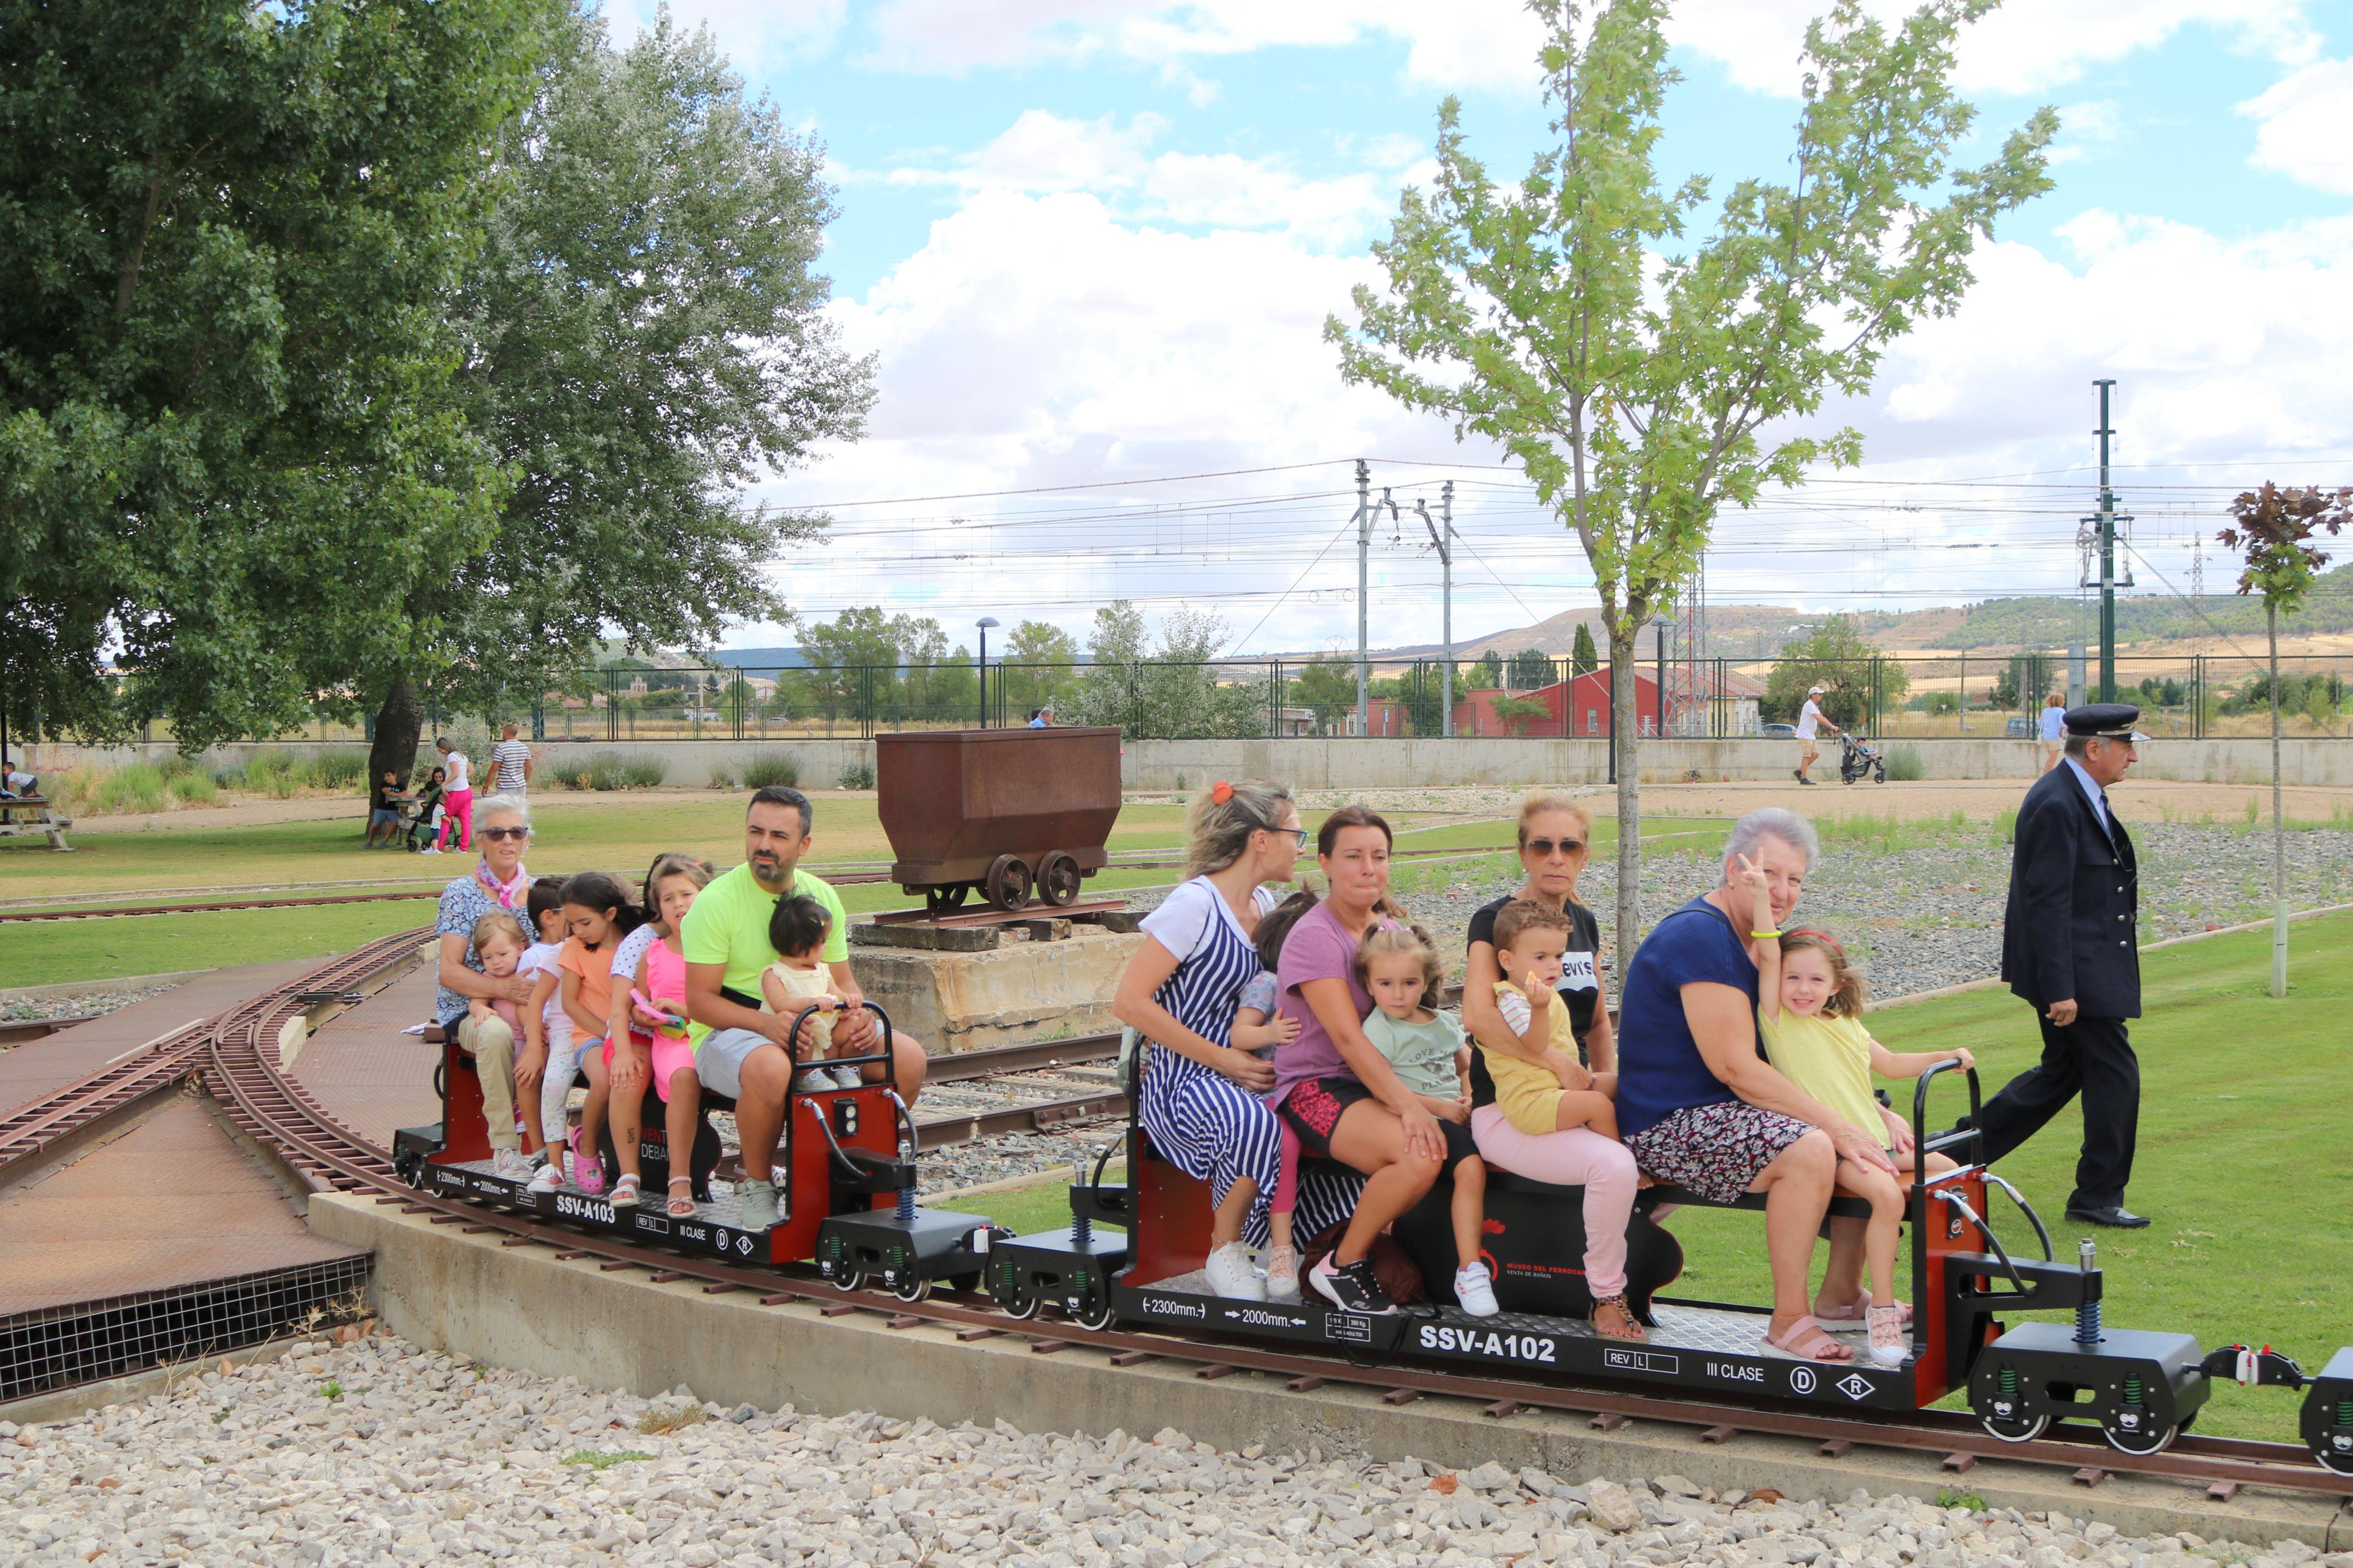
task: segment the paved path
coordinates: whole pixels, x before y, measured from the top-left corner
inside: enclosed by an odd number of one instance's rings
[[[435,989],[432,968],[421,962],[389,985],[330,1020],[311,1037],[297,1058],[293,1076],[332,1114],[368,1139],[388,1148],[398,1128],[438,1121],[442,1110],[431,1079],[441,1048],[401,1031],[431,1018]]]

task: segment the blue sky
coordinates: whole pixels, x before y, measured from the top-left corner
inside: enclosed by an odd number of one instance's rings
[[[1365,455],[1408,505],[1452,476],[1470,552],[1458,574],[1457,631],[1491,630],[1590,601],[1590,576],[1573,545],[1483,451],[1338,380],[1319,323],[1376,271],[1366,255],[1404,184],[1420,177],[1440,98],[1460,94],[1475,146],[1507,177],[1546,139],[1528,16],[1504,0],[702,0],[674,14],[710,26],[751,83],[827,143],[842,206],[827,257],[846,339],[879,357],[881,398],[869,438],[768,488],[777,500],[841,504],[832,542],[777,569],[811,616],[872,601],[962,624],[1032,614],[1082,631],[1092,605],[1113,595],[1222,616],[1240,652],[1354,641],[1353,551],[1330,543],[1348,514],[1348,459]],[[1866,433],[1866,466],[1722,521],[1708,574],[1713,596],[1839,610],[2074,587],[2073,533],[2091,451],[2093,376],[2119,379],[2119,473],[2151,571],[2187,584],[2192,535],[2211,536],[2228,489],[2261,479],[2353,479],[2353,5],[2262,0],[2012,0],[1965,44],[1960,76],[1991,138],[2046,102],[2063,115],[2055,192],[2010,221],[1978,258],[1979,286],[1958,318],[1929,326],[1890,357],[1872,399],[1839,412]],[[1777,175],[1788,142],[1804,0],[1694,0],[1681,5],[1664,172]],[[1384,529],[1373,594],[1376,642],[1434,638],[1436,564]],[[618,0],[609,15],[624,36],[649,14]],[[1136,482],[1262,468],[1234,479]]]

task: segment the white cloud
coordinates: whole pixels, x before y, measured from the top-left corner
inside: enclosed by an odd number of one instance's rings
[[[738,72],[754,72],[785,64],[793,59],[821,58],[834,49],[847,17],[849,0],[666,0],[675,24],[687,29],[708,26]],[[622,45],[650,27],[664,0],[607,0],[604,9],[611,37]]]
[[[2261,120],[2253,163],[2324,191],[2353,195],[2353,60],[2323,60],[2294,73],[2257,97],[2237,106],[2240,113]]]
[[[1092,191],[1122,218],[1168,222],[1184,227],[1280,228],[1322,249],[1359,243],[1395,206],[1398,184],[1429,176],[1430,164],[1400,165],[1401,139],[1378,138],[1361,152],[1369,168],[1324,178],[1302,177],[1276,160],[1153,150],[1171,122],[1146,110],[1123,122],[1113,114],[1085,121],[1033,108],[980,150],[949,163],[911,163],[883,173],[842,169],[845,182],[958,187],[968,191],[1009,190],[1034,195]]]
[[[2012,0],[1964,34],[1957,80],[1966,90],[2038,91],[2075,79],[2088,68],[2163,43],[2187,27],[2208,26],[2230,37],[2234,47],[2293,64],[2311,58],[2320,44],[2307,16],[2307,0]],[[1671,35],[1677,43],[1722,61],[1736,82],[1758,91],[1794,96],[1800,79],[1799,60],[1807,24],[1825,9],[1820,0],[1687,0],[1672,14]],[[1914,8],[1908,0],[1869,0],[1867,9],[1890,21]]]

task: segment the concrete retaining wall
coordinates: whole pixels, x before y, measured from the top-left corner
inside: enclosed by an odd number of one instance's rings
[[[1314,790],[1429,787],[1463,784],[1603,784],[1609,776],[1606,743],[1586,740],[1295,738],[1255,741],[1130,741],[1124,748],[1124,779],[1128,789],[1185,789],[1223,778],[1270,777]],[[809,740],[762,743],[728,742],[538,742],[542,767],[599,753],[661,762],[668,785],[702,788],[721,766],[739,773],[752,758],[782,755],[794,759],[805,788],[833,788],[852,763],[872,768],[872,742],[852,740]],[[1703,781],[1788,778],[1796,763],[1796,742],[1788,740],[1666,740],[1642,742],[1639,762],[1645,781],[1679,782],[1696,771]],[[2259,784],[2271,777],[2268,740],[2165,740],[2147,745],[2136,778]],[[1926,780],[2031,778],[2042,766],[2039,745],[2024,739],[1958,738],[1894,742],[1916,752]],[[2284,782],[2297,786],[2353,786],[2353,742],[2292,740],[2283,742]],[[174,755],[169,744],[84,748],[62,742],[27,748],[36,772],[86,762],[111,767]],[[360,742],[270,742],[268,746],[291,754],[365,750]],[[239,742],[204,753],[208,766],[242,763],[265,746]],[[1837,777],[1834,742],[1814,769],[1817,779]]]
[[[866,994],[887,1011],[894,1025],[923,1041],[934,1055],[1114,1030],[1119,1026],[1110,1011],[1110,998],[1143,937],[1078,925],[1065,940],[1008,942],[994,951],[965,952],[911,951],[858,944],[851,949],[854,973]]]
[[[1823,1458],[1813,1441],[1746,1434],[1713,1446],[1689,1427],[1641,1420],[1605,1436],[1576,1412],[1530,1411],[1490,1420],[1473,1401],[1433,1395],[1402,1407],[1383,1404],[1380,1388],[1338,1382],[1295,1394],[1277,1377],[1248,1372],[1209,1382],[1178,1361],[1113,1369],[1106,1353],[1075,1345],[1043,1357],[1015,1335],[960,1344],[945,1328],[892,1329],[867,1313],[828,1320],[807,1304],[762,1308],[751,1292],[709,1296],[691,1279],[657,1286],[644,1272],[601,1273],[594,1260],[561,1261],[543,1247],[503,1248],[495,1236],[465,1236],[362,1195],[325,1193],[311,1199],[309,1223],[324,1236],[375,1252],[372,1290],[386,1324],[414,1342],[492,1364],[650,1395],[686,1383],[701,1399],[834,1414],[865,1410],[947,1423],[1008,1421],[1025,1431],[1153,1434],[1169,1426],[1229,1451],[1250,1445],[1392,1460],[1413,1457],[1461,1470],[1486,1462],[1538,1467],[1570,1482],[1680,1475],[1712,1489],[1769,1486],[1792,1498],[1841,1500],[1857,1488],[1929,1500],[1957,1485],[1998,1506],[2057,1510],[2140,1536],[2183,1531],[2253,1543],[2295,1538],[2323,1546],[2335,1508],[2327,1499],[2245,1492],[2229,1505],[2208,1502],[2196,1486],[2116,1477],[2088,1491],[2062,1470],[1981,1461],[1959,1482],[1939,1470],[1940,1453],[1857,1448],[1841,1459]]]

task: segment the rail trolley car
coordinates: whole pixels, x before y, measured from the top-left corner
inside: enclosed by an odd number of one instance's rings
[[[711,1196],[720,1142],[705,1117],[688,1158],[698,1204],[693,1218],[670,1218],[656,1202],[624,1210],[571,1189],[543,1194],[492,1175],[479,1079],[454,1041],[442,1043],[443,1121],[398,1133],[395,1163],[413,1186],[447,1198],[494,1205],[618,1238],[743,1265],[813,1268],[844,1292],[873,1285],[916,1303],[939,1284],[987,1295],[1016,1320],[1060,1312],[1085,1328],[1133,1327],[1324,1349],[1341,1356],[1452,1363],[1526,1380],[1700,1395],[1711,1401],[1891,1415],[1926,1407],[1958,1389],[1994,1437],[2030,1443],[2059,1420],[2093,1424],[2120,1453],[2155,1455],[2191,1424],[2220,1378],[2303,1390],[2302,1436],[2316,1462],[2334,1474],[2353,1477],[2353,1348],[2340,1349],[2316,1377],[2274,1352],[2233,1345],[2207,1352],[2187,1333],[2109,1327],[2102,1318],[2103,1273],[2087,1242],[2073,1260],[2054,1258],[2048,1232],[2021,1194],[1978,1163],[1977,1075],[1967,1071],[1971,1119],[1959,1131],[1927,1131],[1928,1089],[1952,1064],[1933,1067],[1915,1087],[1911,1117],[1917,1147],[1961,1163],[1915,1187],[1906,1217],[1914,1318],[1910,1354],[1900,1366],[1804,1361],[1763,1348],[1766,1308],[1666,1295],[1683,1266],[1681,1248],[1659,1222],[1671,1207],[1763,1208],[1757,1196],[1719,1205],[1674,1186],[1644,1189],[1629,1228],[1630,1302],[1649,1331],[1642,1343],[1603,1339],[1588,1325],[1579,1191],[1490,1172],[1485,1250],[1502,1313],[1476,1320],[1445,1300],[1378,1318],[1344,1312],[1317,1300],[1244,1301],[1210,1295],[1204,1280],[1211,1206],[1207,1188],[1157,1153],[1132,1110],[1124,1132],[1071,1187],[1071,1226],[1019,1237],[974,1216],[918,1207],[914,1123],[891,1082],[890,1022],[871,1002],[881,1026],[882,1082],[790,1092],[777,1160],[780,1221],[764,1233],[743,1227],[735,1198]],[[1392,1230],[1434,1287],[1452,1278],[1444,1184]],[[2013,1256],[1995,1236],[1987,1210],[1992,1191],[2017,1205],[2041,1242],[2041,1258]],[[670,1169],[658,1101],[649,1101],[640,1153],[646,1190],[659,1193]],[[1125,1146],[1127,1181],[1104,1180],[1109,1153]],[[2004,1315],[2050,1311],[2071,1321],[2003,1323]],[[1832,1213],[1862,1215],[1858,1201],[1836,1198]],[[705,1112],[733,1104],[705,1092]]]

